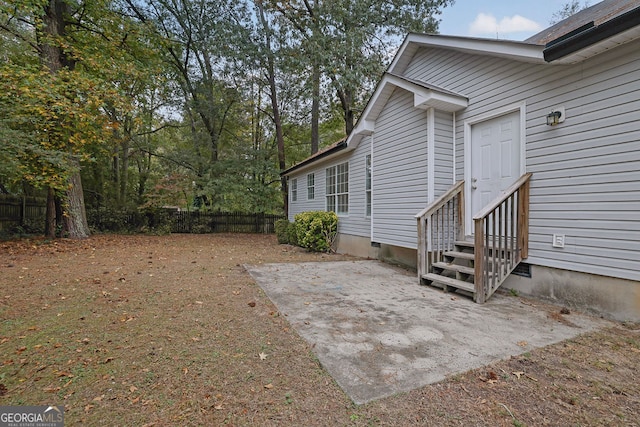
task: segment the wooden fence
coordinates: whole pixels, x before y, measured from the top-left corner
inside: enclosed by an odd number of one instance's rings
[[[42,198],[24,196],[0,195],[0,231],[9,231],[19,226],[30,229],[26,231],[35,231],[44,230],[44,226],[46,213],[46,199]]]
[[[90,226],[99,231],[116,232],[125,231],[129,232],[151,227],[152,228],[165,225],[174,233],[275,233],[275,221],[285,216],[260,213],[235,213],[162,210],[154,214],[108,210],[103,211],[87,209],[87,213]],[[46,214],[46,199],[42,198],[5,195],[0,195],[0,232],[13,232],[18,225],[28,233],[43,233]]]
[[[275,233],[275,222],[285,217],[278,215],[259,213],[252,214],[238,213],[229,213],[217,212],[213,213],[196,211],[194,212],[181,211],[172,213],[173,217],[172,232],[177,233],[220,233],[224,232],[233,233]]]

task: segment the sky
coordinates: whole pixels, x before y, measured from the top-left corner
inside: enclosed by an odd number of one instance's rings
[[[507,39],[521,41],[550,26],[550,22],[554,13],[560,11],[570,0],[455,0],[454,4],[443,9],[439,30],[440,34],[477,37]],[[596,4],[599,0],[586,1],[590,5]]]

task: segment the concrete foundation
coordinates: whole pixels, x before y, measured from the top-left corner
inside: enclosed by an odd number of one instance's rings
[[[364,258],[375,259],[379,259],[380,248],[372,246],[369,238],[365,237],[343,234],[338,234],[336,241],[336,251],[341,254],[347,254]]]
[[[502,289],[514,289],[521,294],[543,299],[554,303],[589,312],[620,321],[640,322],[640,283],[633,281],[540,266],[531,265],[531,278],[512,275],[502,284]]]
[[[399,264],[415,270],[417,267],[417,250],[389,245],[381,244],[380,253],[380,260],[394,264]]]

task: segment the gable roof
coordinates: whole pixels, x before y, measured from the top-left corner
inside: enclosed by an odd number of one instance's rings
[[[397,74],[403,74],[417,51],[421,48],[430,47],[475,54],[507,58],[525,62],[544,63],[543,46],[531,43],[499,39],[492,39],[431,34],[409,33],[405,39],[389,68],[389,72]]]
[[[565,19],[522,42],[508,40],[412,33],[407,35],[387,71],[381,79],[351,134],[346,138],[281,173],[285,175],[324,158],[334,158],[342,150],[349,151],[355,149],[364,136],[373,134],[375,121],[394,90],[398,87],[413,93],[415,108],[427,108],[432,107],[448,111],[456,111],[467,107],[468,100],[465,96],[431,84],[402,76],[420,48],[430,47],[488,56],[506,58],[523,62],[543,64],[567,64],[580,62],[619,45],[640,38],[640,3],[636,0],[605,0]]]
[[[375,128],[375,123],[384,106],[396,88],[400,88],[413,94],[414,107],[421,109],[434,108],[450,112],[462,110],[468,105],[468,98],[464,96],[429,83],[388,72],[383,75],[351,134],[347,141],[349,147],[356,148],[363,136],[371,135]]]

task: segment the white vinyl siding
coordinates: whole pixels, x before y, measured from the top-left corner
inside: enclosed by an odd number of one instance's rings
[[[366,175],[364,166],[366,155],[371,154],[371,137],[365,137],[354,151],[350,152],[349,159],[350,168],[349,181],[349,215],[341,217],[339,220],[338,229],[340,233],[350,235],[370,238],[371,234],[371,217],[366,217],[366,195],[365,191],[366,185]]]
[[[302,171],[291,173],[290,178],[306,179],[309,174],[314,174],[315,189],[314,200],[299,201],[289,206],[289,220],[293,221],[296,214],[301,212],[318,210],[322,211],[326,210],[326,186],[319,183],[326,183],[326,170],[339,164],[347,162],[354,165],[364,163],[366,154],[370,154],[370,136],[363,139],[355,151],[345,152],[342,156],[326,161],[321,161]],[[355,167],[350,169],[349,180],[349,215],[341,216],[338,222],[338,233],[369,238],[371,233],[371,218],[365,218],[365,200],[364,196],[365,180],[365,169]]]
[[[289,213],[288,217],[289,221],[293,221],[296,214],[308,211],[325,211],[325,205],[324,192],[325,190],[324,185],[315,185],[315,198],[312,200],[299,200],[294,203],[290,203],[289,208]],[[314,168],[314,178],[318,182],[324,182],[325,175],[324,173],[325,167],[322,165],[317,168]],[[292,179],[306,180],[307,171],[295,173],[290,174],[290,183]]]
[[[463,121],[518,102],[526,101],[526,170],[532,173],[529,263],[545,266],[640,281],[640,270],[637,263],[640,258],[640,137],[638,132],[640,119],[640,51],[637,40],[575,65],[561,65],[527,64],[505,59],[435,49],[418,51],[406,71],[408,77],[420,79],[467,96],[470,101],[469,108],[456,114],[456,179],[463,179],[465,155]],[[556,105],[566,108],[566,122],[552,128],[546,125],[546,115]],[[552,248],[552,234],[566,235],[565,248]]]
[[[446,192],[453,184],[453,124],[453,114],[436,110],[435,115],[435,150],[434,193],[434,199]]]
[[[408,248],[416,248],[417,244],[416,220],[413,216],[427,205],[427,112],[413,107],[413,95],[401,89],[396,89],[378,117],[374,136],[375,172],[372,178],[374,205],[373,228],[372,241]]]

